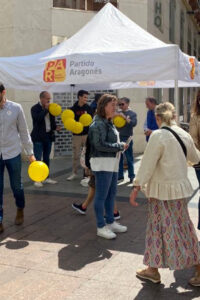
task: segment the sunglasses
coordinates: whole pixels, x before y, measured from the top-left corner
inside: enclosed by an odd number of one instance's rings
[[[119,103],[119,106],[124,106],[124,103]]]

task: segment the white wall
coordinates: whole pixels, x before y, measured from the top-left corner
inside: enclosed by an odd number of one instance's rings
[[[0,12],[0,31],[1,45],[6,45],[6,47],[0,46],[0,56],[16,56],[27,55],[45,50],[51,47],[52,37],[52,10],[53,0],[6,0],[1,0],[1,7],[3,8]],[[38,101],[38,93],[26,91],[8,90],[7,93],[7,97],[11,100],[21,103],[24,109],[29,128],[32,128],[32,122],[30,114],[30,107]]]
[[[57,8],[53,8],[52,11],[52,35],[55,36],[61,36],[69,38],[73,35],[85,25],[95,14],[94,12],[77,10],[65,9]]]
[[[145,98],[146,98],[148,93],[146,89],[128,89],[124,90],[120,90],[118,93],[119,97],[127,96],[132,101],[130,106],[137,114],[138,119],[138,123],[134,130],[134,152],[139,153],[143,152],[145,148],[146,142],[144,134],[143,126],[146,116]],[[148,0],[141,0],[139,1],[135,0],[129,1],[131,0],[119,0],[119,9],[132,20],[136,23],[143,28],[147,30],[148,10]]]

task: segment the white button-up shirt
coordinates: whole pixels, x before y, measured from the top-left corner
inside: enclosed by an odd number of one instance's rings
[[[22,144],[27,155],[33,155],[33,147],[30,135],[28,129],[23,110],[20,104],[7,100],[2,109],[0,109],[0,156],[2,156],[3,160],[10,159],[15,157],[21,153]]]

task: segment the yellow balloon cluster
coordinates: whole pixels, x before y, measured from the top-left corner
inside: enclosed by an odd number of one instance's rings
[[[126,122],[126,121],[123,117],[119,116],[115,116],[117,117],[114,117],[113,122],[116,127],[121,128],[125,126]]]
[[[68,130],[75,134],[79,134],[83,131],[84,127],[86,127],[90,125],[92,121],[92,119],[91,115],[86,113],[86,114],[81,115],[79,119],[79,122],[76,122],[74,118],[75,118],[75,114],[74,113],[71,109],[67,109],[63,111],[61,115],[61,118],[64,124],[64,127]]]
[[[55,116],[59,116],[61,114],[62,110],[61,106],[55,103],[51,103],[49,106],[49,111],[51,115]]]
[[[64,110],[61,116],[62,122],[63,120],[64,126],[65,128],[73,133],[78,134],[82,132],[83,130],[83,125],[79,122],[77,122],[74,120],[75,116],[74,112],[72,110],[68,109],[67,109],[65,110]]]
[[[63,122],[63,124],[65,120],[69,118],[74,119],[75,115],[73,111],[69,109],[67,109],[63,111],[61,117],[61,118]]]
[[[29,166],[28,170],[28,174],[31,179],[32,180],[38,182],[44,181],[48,176],[49,174],[49,169],[47,165],[44,162],[40,161],[33,161]]]
[[[75,125],[72,132],[76,134],[80,134],[83,130],[83,124],[79,122],[75,122]]]
[[[66,118],[64,121],[64,127],[68,130],[73,132],[74,126],[75,128],[76,121],[72,118]]]
[[[82,114],[79,119],[79,122],[83,124],[82,125],[86,127],[90,125],[92,121],[92,118],[90,114],[86,113],[84,114]]]

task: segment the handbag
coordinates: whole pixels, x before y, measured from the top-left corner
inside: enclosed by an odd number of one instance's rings
[[[171,132],[176,138],[180,144],[184,153],[185,157],[187,157],[187,150],[185,145],[177,133],[170,128],[165,126],[164,126],[162,127],[161,128],[161,129],[165,129]]]

